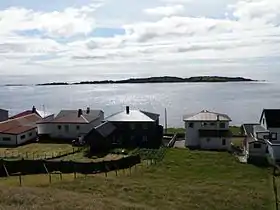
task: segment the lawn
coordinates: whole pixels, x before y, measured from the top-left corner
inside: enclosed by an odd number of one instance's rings
[[[42,182],[38,176],[28,176],[30,181],[29,187],[16,187],[12,186],[8,179],[0,180],[0,184],[6,185],[0,188],[0,209],[58,209],[62,210],[71,209],[169,209],[236,210],[260,210],[267,209],[269,210],[274,208],[272,187],[271,170],[266,168],[261,168],[251,165],[239,164],[232,155],[226,153],[212,152],[190,151],[187,149],[169,149],[163,161],[148,168],[138,166],[137,170],[133,169],[132,175],[120,175],[116,177],[113,171],[107,178],[102,174],[88,177],[80,176],[80,178],[74,180],[72,176],[68,179],[66,178],[61,181],[56,181],[53,185],[48,185],[46,175],[44,178],[45,182]]]
[[[0,157],[7,159],[12,158],[18,158],[33,159],[44,158],[48,158],[59,155],[60,154],[73,151],[73,149],[72,145],[68,144],[62,144],[42,143],[32,143],[17,147],[13,148],[10,148],[0,147]]]

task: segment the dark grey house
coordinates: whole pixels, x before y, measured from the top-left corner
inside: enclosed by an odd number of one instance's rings
[[[9,116],[9,112],[7,110],[1,109],[0,110],[0,122],[8,120]]]
[[[152,113],[140,110],[132,110],[127,106],[125,111],[122,111],[105,118],[105,123],[98,128],[92,130],[84,139],[91,147],[97,147],[91,150],[97,149],[98,145],[104,145],[93,141],[99,141],[110,142],[111,147],[128,148],[134,148],[138,147],[147,148],[158,148],[162,143],[163,131],[163,127],[159,123],[159,114]]]

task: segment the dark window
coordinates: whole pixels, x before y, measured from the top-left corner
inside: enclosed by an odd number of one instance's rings
[[[30,138],[33,134],[31,131],[29,134]]]
[[[19,138],[24,139],[25,139],[25,137],[27,136],[23,135]]]
[[[220,123],[220,128],[225,128],[225,123]]]
[[[77,130],[80,130],[80,126],[78,125],[76,126]]]
[[[226,145],[226,139],[223,139],[222,141],[222,145]]]
[[[261,148],[261,144],[257,143],[254,143],[254,148]]]
[[[147,142],[148,140],[147,136],[143,136],[143,142]]]
[[[130,126],[130,127],[133,131],[135,128],[135,124],[131,123]]]
[[[143,129],[148,129],[148,124],[144,123],[143,125]]]
[[[192,128],[194,127],[194,123],[189,123],[189,127]]]
[[[57,126],[58,130],[61,130],[61,125],[59,125]]]
[[[209,142],[212,140],[209,138],[207,138],[206,141]]]
[[[3,137],[3,141],[11,141],[11,138],[9,137]]]
[[[207,125],[206,121],[205,123],[204,121],[202,124],[202,127],[206,127]]]
[[[69,132],[69,125],[65,125],[65,131],[68,132]]]
[[[215,126],[215,123],[211,122],[213,123],[210,123],[211,126]]]

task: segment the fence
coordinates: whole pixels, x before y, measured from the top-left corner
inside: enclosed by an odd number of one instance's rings
[[[83,163],[79,162],[67,161],[45,160],[23,160],[25,159],[19,160],[0,160],[0,177],[6,177],[11,175],[15,175],[22,174],[20,175],[37,174],[48,174],[59,171],[61,173],[72,173],[91,174],[105,172],[122,169],[129,168],[141,162],[140,156],[138,155],[131,156],[125,157],[121,159],[108,161],[96,162]]]
[[[10,152],[6,151],[2,153],[0,153],[0,158],[3,159],[10,160],[8,159],[18,160],[24,158],[24,159],[35,160],[49,160],[63,157],[69,155],[77,153],[82,151],[84,149],[82,148],[74,148],[73,146],[73,148],[66,151],[61,151],[47,152],[41,153],[43,152],[27,152],[23,153],[18,151],[14,151]]]

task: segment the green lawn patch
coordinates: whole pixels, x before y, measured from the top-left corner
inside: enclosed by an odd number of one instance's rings
[[[81,177],[75,180],[71,176],[69,180],[61,181],[57,181],[51,185],[46,184],[31,185],[34,187],[4,187],[0,188],[0,208],[5,209],[34,209],[38,208],[43,209],[153,209],[184,209],[188,210],[192,209],[211,210],[269,210],[274,208],[274,198],[272,189],[271,170],[250,165],[238,163],[232,155],[221,152],[191,151],[187,149],[168,149],[163,160],[156,165],[153,165],[148,168],[138,166],[135,171],[134,167],[131,177],[127,173],[123,176],[121,171],[117,178],[113,172],[106,178],[103,174],[86,177],[88,178]]]

